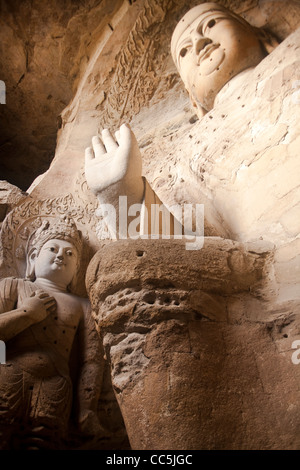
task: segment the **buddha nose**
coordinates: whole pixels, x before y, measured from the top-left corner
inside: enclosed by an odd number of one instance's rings
[[[208,38],[204,37],[197,32],[195,32],[193,38],[193,49],[195,54],[198,55],[204,47],[208,44],[212,42],[212,40]]]
[[[60,249],[57,253],[56,257],[61,260],[63,260],[64,257],[64,253],[62,249]]]

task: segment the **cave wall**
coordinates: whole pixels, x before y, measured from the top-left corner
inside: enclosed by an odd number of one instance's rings
[[[82,2],[74,0],[42,2],[36,1],[4,1],[0,5],[0,52],[1,56],[0,75],[6,86],[6,105],[1,105],[0,111],[1,133],[0,141],[1,178],[26,190],[36,176],[47,170],[55,153],[57,132],[61,124],[60,114],[69,103],[74,95],[84,67],[95,44],[101,36],[107,34],[108,25],[116,11],[121,7],[122,1],[94,1]]]

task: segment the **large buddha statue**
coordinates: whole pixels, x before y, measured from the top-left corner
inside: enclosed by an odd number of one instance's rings
[[[252,71],[278,44],[275,38],[265,31],[252,26],[239,16],[218,4],[209,2],[195,7],[188,11],[178,24],[172,36],[171,49],[173,59],[190,97],[192,105],[196,108],[200,118],[212,109],[219,96],[227,85],[238,87],[248,71]],[[101,140],[99,136],[92,137],[92,147],[86,148],[86,161],[85,172],[88,185],[105,208],[109,204],[115,208],[117,213],[121,213],[119,196],[128,196],[128,206],[142,204],[140,229],[142,234],[165,233],[166,229],[172,232],[174,220],[168,225],[163,223],[159,227],[150,220],[151,206],[161,204],[159,199],[142,175],[142,160],[136,139],[128,125],[123,124],[114,137],[108,129],[103,130]],[[109,226],[110,220],[108,216],[107,221]],[[130,213],[127,221],[130,223]],[[114,226],[112,232],[116,231]]]
[[[292,82],[299,78],[299,29],[279,45],[276,39],[215,3],[204,3],[187,12],[178,24],[172,36],[171,50],[174,61],[200,119],[174,128],[164,133],[172,146],[166,158],[168,169],[185,161],[190,173],[185,173],[181,183],[198,186],[199,203],[206,194],[205,214],[214,206],[229,229],[227,237],[207,239],[198,254],[178,251],[178,241],[120,241],[101,251],[90,265],[90,294],[106,343],[111,352],[112,374],[119,401],[134,448],[188,449],[251,448],[299,448],[296,388],[299,371],[292,363],[292,344],[299,334],[299,222],[299,104],[295,100],[296,90]],[[88,184],[106,210],[109,203],[122,213],[119,196],[127,195],[129,205],[138,204],[149,209],[158,199],[141,173],[141,157],[134,134],[124,123],[114,137],[108,130],[92,140],[93,147],[86,150],[86,176]],[[259,252],[264,258],[259,289],[251,279],[244,300],[239,295],[238,282],[246,272],[246,259]],[[220,270],[222,280],[218,277],[219,257],[228,243],[230,254]],[[193,299],[181,318],[177,310],[185,298]],[[238,247],[251,250],[239,257],[236,241],[242,242]],[[137,433],[136,423],[141,412],[145,418]],[[209,321],[200,321],[210,311],[210,295],[213,302]],[[235,277],[232,292],[227,291],[232,273]],[[188,313],[195,313],[198,305],[200,316],[189,320]],[[182,287],[187,290],[187,296],[174,294]],[[250,272],[255,272],[257,263],[249,261]],[[287,390],[296,397],[281,398]],[[198,289],[192,297],[190,281]],[[148,234],[156,233],[148,223]],[[132,350],[137,358],[133,367]],[[121,356],[124,369],[118,365]],[[128,369],[133,373],[128,380]]]

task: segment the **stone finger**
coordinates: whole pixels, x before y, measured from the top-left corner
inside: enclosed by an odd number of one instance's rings
[[[104,129],[102,132],[102,136],[103,142],[105,146],[107,152],[110,152],[116,150],[118,147],[118,145],[114,138],[112,136],[109,130],[108,129]]]
[[[95,136],[92,138],[92,142],[94,153],[95,158],[96,158],[106,153],[106,151],[104,146],[99,136]]]

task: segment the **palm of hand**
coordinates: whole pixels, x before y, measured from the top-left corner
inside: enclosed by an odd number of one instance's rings
[[[134,135],[128,126],[123,124],[120,129],[116,134],[116,141],[112,136],[110,132],[106,129],[102,132],[102,142],[99,137],[93,137],[92,142],[93,149],[90,147],[86,149],[85,168],[86,179],[89,187],[95,194],[99,194],[110,186],[116,183],[121,183],[126,186],[134,182],[135,178],[140,178],[141,174],[142,164],[140,152]]]

